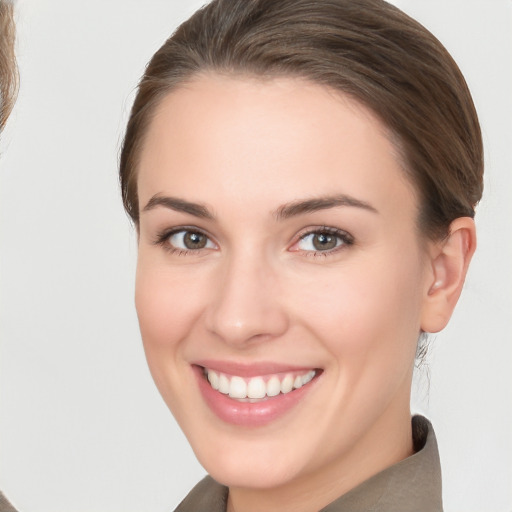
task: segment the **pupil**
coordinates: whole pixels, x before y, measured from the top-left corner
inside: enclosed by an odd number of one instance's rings
[[[325,234],[318,234],[313,237],[313,244],[316,250],[328,250],[336,247],[336,237],[331,235]]]
[[[206,241],[207,241],[205,236],[199,233],[193,232],[186,232],[184,239],[184,245],[189,249],[198,249],[206,247]]]

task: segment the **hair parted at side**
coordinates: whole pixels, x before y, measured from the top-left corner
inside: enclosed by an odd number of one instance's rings
[[[145,135],[157,107],[168,93],[203,72],[215,72],[237,76],[249,75],[266,79],[281,76],[300,77],[350,96],[374,112],[388,129],[402,158],[405,171],[415,186],[420,199],[419,225],[423,233],[434,239],[446,236],[451,221],[458,217],[474,215],[474,208],[481,196],[483,185],[483,148],[477,115],[465,80],[450,54],[429,31],[395,7],[382,0],[213,0],[181,25],[152,58],[141,80],[128,123],[120,158],[120,177],[124,206],[133,221],[138,224],[137,169]]]
[[[0,0],[0,130],[3,129],[12,110],[17,95],[18,87],[18,72],[15,55],[15,30],[13,6],[12,1]]]

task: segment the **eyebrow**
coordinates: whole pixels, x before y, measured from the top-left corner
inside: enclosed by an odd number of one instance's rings
[[[274,217],[278,220],[284,220],[291,217],[331,208],[344,206],[360,208],[375,213],[379,213],[376,209],[368,203],[344,194],[339,195],[307,199],[292,202],[281,206],[274,213]],[[162,196],[157,194],[151,198],[143,209],[144,212],[149,211],[159,206],[161,206],[175,211],[189,214],[199,218],[214,220],[214,216],[204,204],[195,203],[169,196]]]
[[[179,212],[186,213],[199,218],[213,220],[214,216],[205,205],[191,202],[178,198],[166,196],[162,196],[157,194],[151,198],[143,209],[144,212],[149,211],[159,206],[160,206]]]
[[[340,195],[329,196],[296,201],[282,206],[275,211],[274,216],[279,220],[283,220],[295,216],[303,214],[312,213],[317,211],[331,208],[344,206],[360,208],[374,213],[378,213],[377,209],[368,203],[344,194],[338,194]]]

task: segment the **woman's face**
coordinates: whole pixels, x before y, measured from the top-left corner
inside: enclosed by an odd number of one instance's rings
[[[411,453],[409,398],[412,371],[424,300],[433,276],[416,226],[418,202],[382,125],[363,106],[325,88],[297,79],[280,78],[266,81],[205,75],[169,94],[160,105],[147,133],[139,168],[140,233],[136,289],[136,305],[148,364],[159,390],[184,431],[201,463],[217,480],[234,487],[269,488],[337,474],[357,482]]]

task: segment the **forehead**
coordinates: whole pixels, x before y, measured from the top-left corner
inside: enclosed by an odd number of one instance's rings
[[[342,193],[349,194],[368,202],[397,204],[391,197],[409,201],[412,212],[416,207],[413,189],[401,167],[400,158],[383,125],[368,109],[346,96],[322,86],[294,78],[277,78],[263,81],[252,78],[203,75],[167,95],[158,107],[150,124],[140,159],[138,189],[141,207],[154,195],[167,193],[207,204],[226,201],[242,206],[285,203],[300,197]]]

